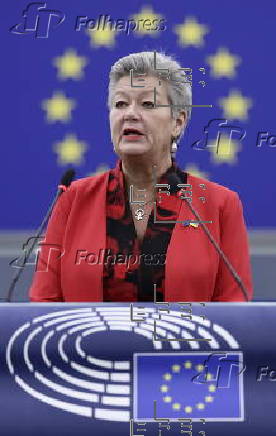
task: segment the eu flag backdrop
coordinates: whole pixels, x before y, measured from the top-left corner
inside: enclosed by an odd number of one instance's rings
[[[104,0],[100,2],[63,0],[50,0],[46,2],[29,2],[25,0],[11,0],[2,4],[1,21],[2,59],[0,72],[2,87],[1,97],[2,111],[1,146],[2,153],[1,186],[2,212],[0,218],[0,230],[19,230],[36,228],[44,215],[63,172],[69,166],[75,167],[78,179],[112,168],[117,160],[110,137],[108,111],[106,104],[109,70],[116,60],[133,52],[161,50],[175,57],[183,68],[191,68],[194,105],[211,105],[211,107],[193,107],[191,120],[179,147],[176,158],[180,168],[222,184],[238,192],[243,203],[246,222],[250,228],[275,227],[275,182],[276,132],[274,111],[276,66],[275,54],[275,2],[230,1],[222,3],[218,0],[185,2],[179,0],[174,2],[153,0],[149,2],[120,0],[116,2]],[[158,30],[132,30],[123,26],[128,19],[156,19],[160,25]],[[112,21],[121,20],[121,26],[102,28],[96,26],[105,14]],[[229,125],[235,129],[229,145]],[[214,143],[219,134],[220,148]],[[204,143],[204,147],[191,145]]]

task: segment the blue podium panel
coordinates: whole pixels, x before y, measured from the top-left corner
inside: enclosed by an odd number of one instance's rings
[[[61,436],[90,435],[151,436],[198,435],[205,436],[251,435],[270,434],[276,423],[275,411],[276,405],[276,303],[206,303],[152,304],[148,303],[88,304],[26,304],[0,304],[0,405],[1,434],[5,436],[38,434],[44,436],[55,434]]]

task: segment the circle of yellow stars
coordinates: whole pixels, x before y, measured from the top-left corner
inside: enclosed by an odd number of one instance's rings
[[[190,47],[200,48],[204,45],[209,29],[207,25],[202,23],[194,16],[187,16],[182,23],[175,25],[174,31],[178,36],[178,45],[185,48]],[[57,78],[63,81],[68,79],[79,80],[84,77],[84,69],[88,63],[88,58],[79,55],[75,49],[69,47],[61,56],[53,58],[53,64],[57,69]],[[217,79],[224,77],[230,79],[236,76],[236,70],[241,62],[241,58],[231,52],[225,47],[219,47],[215,53],[206,57],[206,61],[210,67],[210,75]],[[76,105],[76,101],[67,97],[62,91],[56,91],[51,98],[45,99],[42,104],[48,123],[59,122],[68,123],[72,118],[72,112]],[[248,119],[248,111],[252,105],[252,100],[244,96],[240,90],[231,90],[228,96],[220,98],[218,102],[222,108],[224,118],[246,120]],[[83,161],[83,154],[87,147],[83,142],[79,142],[76,136],[68,135],[68,136],[55,147],[56,152],[61,153],[58,159],[59,163],[79,163]],[[236,156],[241,147],[239,142],[232,139],[230,145],[228,138],[221,135],[219,147],[210,147],[213,163],[237,163]],[[97,30],[97,22],[94,29],[87,29],[92,47],[113,47],[115,43],[115,37],[119,32],[110,28],[107,23],[104,30]],[[153,10],[152,6],[147,5],[142,7],[139,12],[128,17],[138,22],[142,20],[161,20],[164,16]],[[139,24],[139,29],[129,33],[138,36],[157,36],[161,31],[148,30]],[[194,175],[198,171],[194,164],[191,164],[190,172]],[[77,152],[78,144],[80,145]]]
[[[162,400],[166,403],[171,404],[172,409],[175,411],[180,411],[182,407],[181,403],[173,401],[173,397],[170,394],[170,387],[168,383],[165,383],[160,386],[160,390],[164,395]],[[171,372],[163,373],[163,378],[165,382],[169,382],[173,379],[173,374],[180,373],[182,368],[180,364],[175,364],[171,366]],[[207,403],[212,403],[215,397],[209,394],[204,397],[204,402],[199,402],[194,405],[197,410],[204,410]],[[194,406],[188,404],[184,406],[183,405],[183,409],[186,414],[191,414]],[[187,360],[182,364],[186,370],[193,369],[191,361]],[[217,386],[212,383],[208,385],[208,390],[210,394],[216,392]],[[197,372],[202,372],[205,368],[203,364],[198,364],[194,367]],[[211,380],[214,376],[210,373],[206,373],[206,380]]]

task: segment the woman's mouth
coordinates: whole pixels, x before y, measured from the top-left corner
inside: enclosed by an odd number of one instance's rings
[[[143,133],[136,129],[127,128],[125,129],[124,129],[122,137],[124,140],[131,141],[139,141],[145,136]]]
[[[128,141],[140,141],[141,139],[141,137],[142,139],[144,135],[136,134],[129,134],[127,135],[123,135],[123,139],[127,140]]]

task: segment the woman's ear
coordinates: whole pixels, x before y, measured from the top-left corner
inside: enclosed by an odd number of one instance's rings
[[[187,122],[187,114],[185,110],[179,112],[175,120],[174,129],[173,128],[172,136],[178,137],[182,131],[185,127]]]

